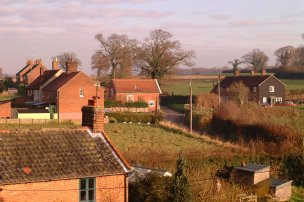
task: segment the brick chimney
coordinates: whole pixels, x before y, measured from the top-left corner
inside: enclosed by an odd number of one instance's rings
[[[52,62],[52,70],[58,70],[59,68],[59,62],[57,57],[55,57]]]
[[[250,74],[252,75],[250,76],[254,76],[255,74],[254,70],[251,70]]]
[[[234,75],[235,77],[240,76],[240,71],[239,70],[235,70]]]
[[[88,126],[94,133],[98,132],[102,132],[104,129],[104,100],[99,97],[93,96],[93,98],[89,100],[88,101],[88,105],[82,107],[82,126]]]
[[[33,65],[33,61],[34,60],[30,59],[28,60],[27,60],[26,64],[29,65]]]
[[[263,68],[261,71],[261,76],[265,76],[267,74],[266,69]]]
[[[78,65],[76,61],[75,61],[70,60],[66,62],[66,73],[68,74],[73,72],[77,72],[77,65]]]

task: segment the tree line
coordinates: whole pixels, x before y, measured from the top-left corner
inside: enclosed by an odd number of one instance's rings
[[[298,48],[289,45],[280,48],[275,51],[274,54],[276,56],[277,62],[276,64],[281,70],[289,72],[302,71],[304,71],[304,45],[296,47]],[[240,64],[247,64],[251,66],[252,70],[256,71],[261,70],[261,69],[266,67],[268,62],[269,58],[264,52],[258,49],[253,49],[252,51],[248,53],[241,57],[241,59],[235,59],[232,61],[227,62],[232,65],[234,71],[238,69]],[[304,33],[302,36],[304,40]]]

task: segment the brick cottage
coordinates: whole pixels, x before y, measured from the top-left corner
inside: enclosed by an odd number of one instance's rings
[[[37,201],[52,202],[56,201],[65,202],[76,202],[116,201],[120,202],[128,200],[128,182],[127,175],[130,171],[130,167],[103,131],[103,100],[95,98],[89,102],[89,105],[83,107],[83,125],[88,126],[88,129],[56,129],[24,130],[0,132],[0,201],[11,202],[28,202]]]

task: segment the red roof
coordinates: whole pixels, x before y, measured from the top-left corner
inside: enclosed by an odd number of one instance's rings
[[[38,90],[41,86],[55,75],[59,70],[46,70],[46,71],[32,82],[27,88],[29,89]]]
[[[55,91],[56,91],[72,79],[81,72],[73,72],[68,74],[66,73],[62,73],[60,76],[55,79],[49,84],[43,88],[44,90]]]
[[[112,82],[114,86],[116,93],[161,93],[158,83],[156,79],[112,79]]]

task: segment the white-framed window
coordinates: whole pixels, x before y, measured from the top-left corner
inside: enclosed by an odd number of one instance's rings
[[[127,95],[127,102],[134,102],[134,95]]]
[[[275,90],[274,86],[269,86],[269,92],[275,92]]]
[[[253,87],[253,91],[255,94],[256,90],[256,86]]]
[[[79,91],[79,97],[84,97],[84,91],[85,90],[81,89]]]
[[[153,100],[149,100],[148,102],[148,106],[155,106],[155,101]]]
[[[262,101],[264,104],[267,103],[267,97],[263,97],[263,100]]]
[[[276,97],[276,102],[282,102],[282,97]]]

